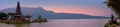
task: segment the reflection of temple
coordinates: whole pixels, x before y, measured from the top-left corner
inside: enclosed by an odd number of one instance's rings
[[[21,11],[20,4],[21,3],[17,2],[16,13],[14,14],[16,14],[14,18],[16,21],[22,21],[22,15]]]

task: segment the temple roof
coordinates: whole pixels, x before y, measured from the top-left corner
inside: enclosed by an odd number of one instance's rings
[[[21,15],[22,14],[21,11],[20,2],[18,0],[16,10],[16,15]]]

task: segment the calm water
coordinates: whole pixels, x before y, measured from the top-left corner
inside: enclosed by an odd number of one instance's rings
[[[45,23],[35,23],[27,24],[20,27],[104,27],[104,24],[108,22],[108,19],[49,19],[49,21]],[[16,27],[16,26],[9,24],[5,24],[1,23],[0,26],[1,27]]]

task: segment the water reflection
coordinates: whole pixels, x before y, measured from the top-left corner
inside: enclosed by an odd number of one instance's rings
[[[16,27],[14,25],[10,24],[8,24],[0,23],[0,27]]]
[[[108,19],[50,19],[49,22],[43,23],[36,23],[26,24],[18,26],[16,26],[9,24],[0,24],[0,27],[104,27],[104,24],[107,23]]]

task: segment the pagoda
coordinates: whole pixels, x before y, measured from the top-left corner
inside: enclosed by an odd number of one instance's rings
[[[23,18],[22,17],[21,9],[19,1],[18,0],[16,10],[14,18],[14,20],[20,22],[18,21],[22,21]]]

